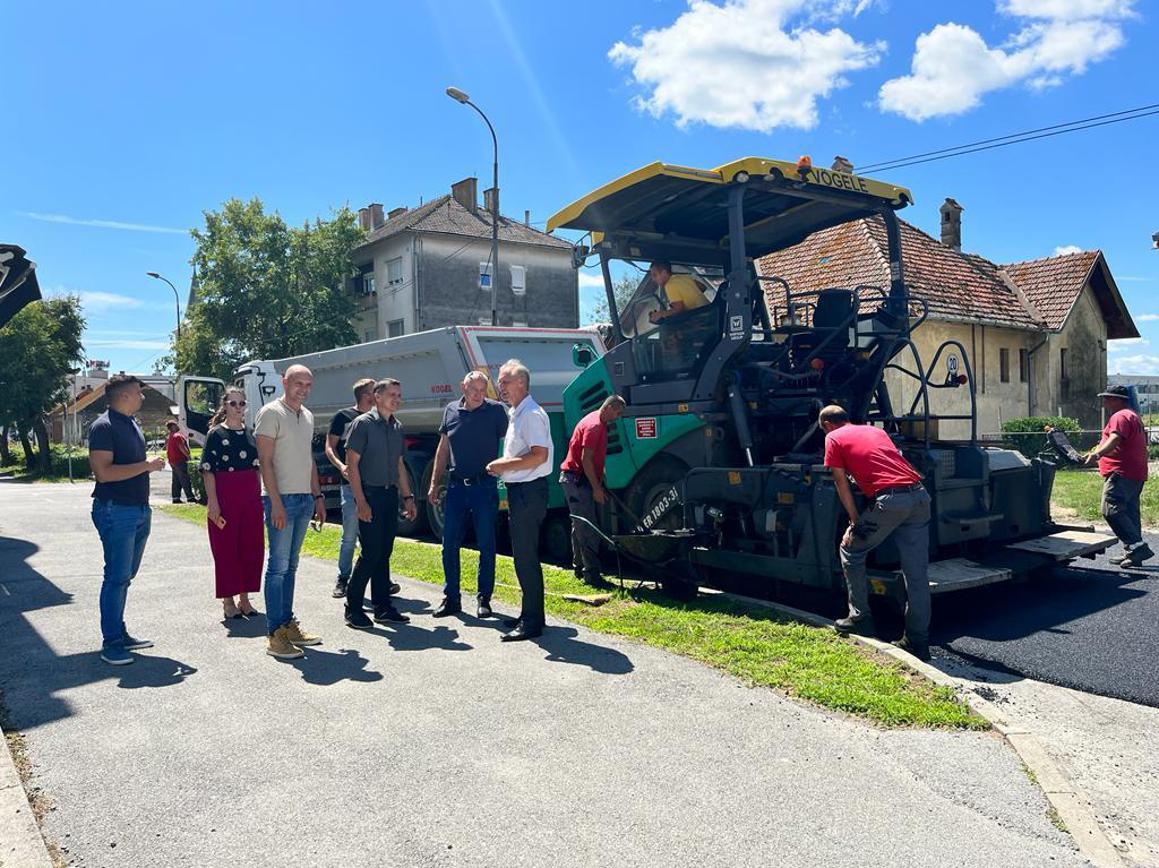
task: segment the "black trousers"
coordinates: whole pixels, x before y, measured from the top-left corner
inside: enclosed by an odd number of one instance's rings
[[[347,586],[346,604],[348,608],[361,610],[366,587],[370,582],[373,607],[376,613],[391,607],[390,559],[399,522],[399,499],[397,487],[364,486],[363,491],[372,512],[371,522],[359,520],[358,536],[361,549]]]
[[[190,475],[187,461],[172,464],[171,497],[174,502],[179,501],[184,490],[187,501],[192,503],[197,501],[192,489]]]
[[[548,500],[548,481],[546,476],[526,483],[507,483],[510,535],[516,572],[522,592],[522,603],[520,619],[526,627],[533,629],[543,627],[545,621],[543,572],[539,557],[539,542],[541,525],[546,515]]]

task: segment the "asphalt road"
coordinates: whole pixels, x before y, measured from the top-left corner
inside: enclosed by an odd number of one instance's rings
[[[540,642],[501,645],[495,622],[428,617],[438,589],[399,577],[410,625],[357,633],[342,626],[340,605],[329,597],[334,566],[307,558],[299,572],[296,608],[304,624],[326,640],[299,662],[281,663],[265,655],[263,620],[220,622],[204,528],[159,514],[127,610],[129,628],[157,642],[131,666],[114,669],[98,661],[97,593],[100,585],[100,551],[88,515],[87,486],[0,484],[0,683],[13,725],[24,731],[37,785],[55,803],[45,828],[79,866],[350,865],[723,865],[1067,866],[1085,864],[1045,816],[1046,800],[1024,775],[1013,752],[991,734],[884,730],[801,705],[674,655],[554,622]]]
[[[936,598],[931,643],[971,663],[1088,692],[1159,707],[1159,673],[1154,650],[1159,647],[1159,557],[1153,566],[1130,572],[1111,565],[1106,554],[1093,561],[1078,559],[1074,569],[1057,569],[1052,577],[1021,585],[1002,585]],[[1159,552],[1159,535],[1147,534],[1151,547]],[[1108,554],[1121,555],[1121,547],[1115,545]]]

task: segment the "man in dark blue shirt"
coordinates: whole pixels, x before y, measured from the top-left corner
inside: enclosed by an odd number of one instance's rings
[[[92,424],[89,435],[90,465],[96,481],[93,497],[92,519],[102,542],[104,561],[103,581],[99,597],[100,615],[103,642],[101,658],[113,666],[133,663],[130,651],[151,647],[153,642],[132,637],[125,626],[124,614],[129,584],[138,571],[151,525],[151,510],[149,506],[149,473],[164,468],[164,458],[147,460],[143,434],[134,417],[143,403],[141,381],[132,376],[118,375],[110,378],[105,391],[109,409]]]
[[[496,548],[495,531],[498,509],[497,479],[486,472],[487,464],[497,458],[500,440],[506,435],[509,417],[502,404],[486,397],[488,381],[480,371],[471,371],[461,383],[462,399],[446,406],[427,499],[433,506],[438,504],[443,476],[449,467],[445,496],[442,558],[445,578],[444,599],[433,617],[444,617],[461,612],[460,571],[460,550],[468,515],[472,517],[479,554],[477,612],[479,618],[492,616],[490,601],[494,589]]]

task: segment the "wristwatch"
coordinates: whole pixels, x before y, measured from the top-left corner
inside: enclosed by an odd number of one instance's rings
[[[316,494],[315,496],[314,494],[314,499],[325,499],[325,496],[322,494]]]
[[[403,497],[403,500],[413,500],[415,499],[414,495],[407,495]]]

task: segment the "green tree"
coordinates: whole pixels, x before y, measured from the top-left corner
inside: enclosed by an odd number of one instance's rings
[[[46,472],[52,467],[46,416],[50,410],[68,399],[67,374],[85,358],[81,338],[85,325],[79,297],[67,294],[30,305],[15,316],[0,332],[0,428],[15,427],[24,449],[27,467]],[[33,437],[38,445],[34,453],[31,443]]]
[[[619,312],[623,314],[624,307],[635,292],[643,276],[633,273],[622,275],[613,281],[613,292]],[[604,287],[600,287],[598,300],[593,309],[591,322],[596,323],[603,323],[610,322],[611,317]]]
[[[345,206],[328,220],[318,219],[299,228],[289,227],[277,212],[267,214],[259,198],[246,202],[231,198],[219,211],[206,211],[204,228],[192,232],[198,246],[192,260],[198,275],[197,301],[188,312],[179,343],[175,345],[174,360],[178,371],[230,378],[236,366],[249,359],[281,358],[349,344],[357,340],[352,324],[357,301],[347,290],[346,280],[355,274],[349,252],[365,237],[354,214]]]

